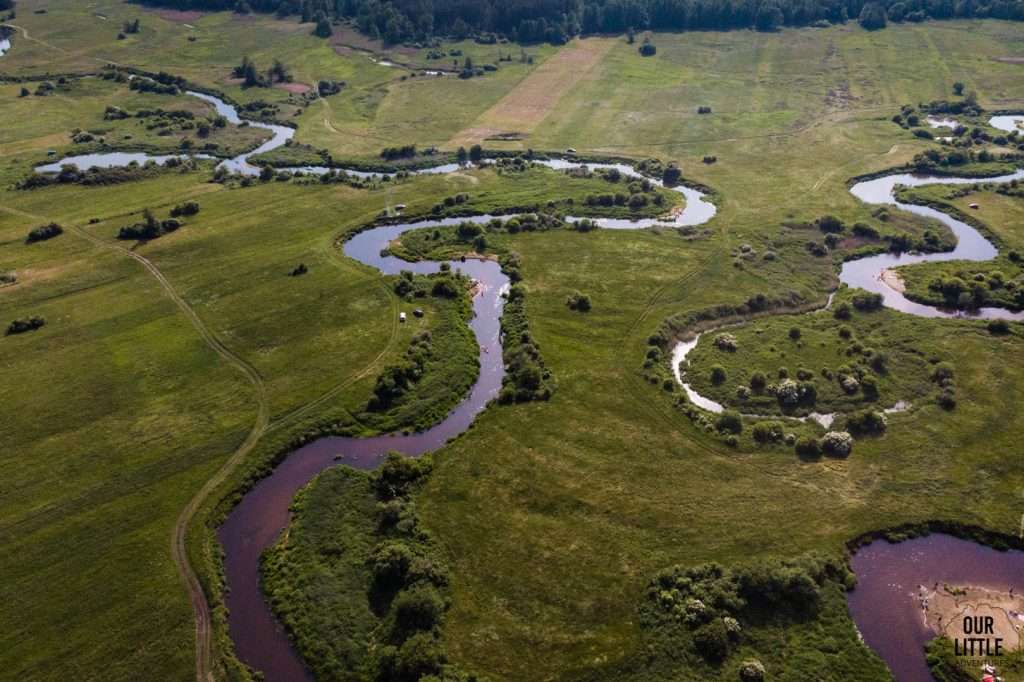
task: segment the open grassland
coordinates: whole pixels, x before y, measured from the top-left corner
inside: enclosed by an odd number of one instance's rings
[[[804,235],[781,225],[833,213],[849,224],[874,219],[845,189],[849,177],[902,164],[929,145],[888,121],[900,104],[948,97],[953,80],[965,81],[988,107],[1024,105],[1021,66],[991,59],[1024,52],[1018,24],[980,21],[893,27],[871,35],[852,25],[821,30],[655,35],[659,55],[645,60],[620,40],[538,120],[521,147],[600,151],[681,161],[686,176],[716,188],[720,214],[698,235],[669,230],[530,233],[500,238],[521,256],[531,329],[559,386],[550,402],[494,408],[438,455],[436,470],[414,502],[453,571],[445,638],[455,663],[508,680],[616,677],[644,650],[636,609],[650,576],[665,566],[839,549],[851,536],[886,525],[933,518],[954,519],[1013,534],[1019,530],[1024,478],[1018,456],[1021,336],[991,336],[980,322],[900,319],[927,352],[956,364],[959,405],[950,413],[930,403],[891,418],[885,437],[860,440],[851,458],[804,463],[789,453],[733,450],[699,431],[640,370],[649,337],[667,317],[764,293],[794,292],[818,302],[835,280],[833,260],[807,254]],[[335,240],[401,202],[409,215],[427,214],[444,197],[467,192],[473,208],[497,210],[574,195],[568,179],[523,182],[488,171],[419,178],[366,190],[315,183],[271,183],[232,189],[207,182],[211,169],[96,189],[70,185],[23,193],[9,189],[45,150],[125,96],[99,89],[33,121],[12,86],[3,85],[0,160],[0,272],[15,272],[18,282],[0,290],[2,321],[39,314],[48,322],[40,331],[0,339],[5,456],[0,461],[0,578],[0,668],[9,679],[193,679],[193,615],[170,556],[170,534],[180,511],[266,414],[269,431],[249,460],[271,457],[291,439],[324,420],[354,426],[380,371],[406,351],[415,327],[397,325],[392,283],[341,255]],[[462,134],[560,51],[534,47],[535,65],[514,63],[476,80],[411,78],[311,37],[308,25],[215,13],[182,20],[109,0],[86,7],[76,2],[23,0],[12,52],[0,59],[2,72],[93,71],[106,60],[180,75],[240,99],[290,100],[283,90],[243,90],[226,79],[244,53],[265,65],[279,56],[305,84],[320,78],[346,79],[351,87],[297,116],[300,139],[340,155],[370,155],[398,143],[440,144]],[[149,207],[160,215],[189,198],[203,207],[180,231],[144,245],[115,242],[117,231]],[[986,197],[980,217],[1010,245],[1020,221]],[[53,220],[65,225],[65,235],[27,247],[26,232]],[[252,368],[256,387],[213,351],[212,337]],[[775,261],[733,262],[743,244],[778,253]],[[591,313],[569,312],[565,299],[576,290],[592,297]],[[120,21],[141,15],[143,33],[116,41]],[[803,666],[829,670],[828,642]],[[111,245],[132,248],[153,270]],[[308,274],[287,276],[301,262]]]
[[[38,84],[0,84],[0,95],[6,102],[5,111],[9,111],[10,119],[0,132],[0,155],[14,163],[22,155],[38,161],[54,162],[58,157],[46,156],[51,150],[62,156],[90,153],[105,144],[110,148],[166,153],[179,151],[184,140],[197,149],[207,144],[217,145],[214,151],[221,155],[236,155],[256,146],[270,137],[267,131],[249,127],[227,126],[220,128],[210,125],[208,137],[202,138],[198,135],[198,125],[217,117],[213,106],[196,98],[150,94],[130,90],[127,84],[121,84],[95,77],[70,80],[45,97],[20,95],[23,86],[33,93]],[[186,119],[176,119],[174,124],[158,127],[153,125],[161,119],[156,114],[135,118],[138,112],[154,112],[158,110],[191,114],[184,129],[181,124]],[[111,120],[104,116],[108,107],[120,108],[130,118]],[[72,139],[82,131],[93,139],[75,143]],[[165,128],[169,134],[159,134]]]

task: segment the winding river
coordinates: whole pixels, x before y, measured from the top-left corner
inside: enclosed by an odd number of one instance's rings
[[[967,178],[920,176],[903,173],[898,173],[860,182],[851,187],[851,193],[865,203],[875,205],[889,205],[920,216],[937,220],[948,226],[958,239],[953,251],[926,254],[912,253],[885,253],[845,262],[839,274],[840,282],[883,295],[884,306],[913,315],[932,318],[970,318],[1024,320],[1024,311],[1017,312],[995,307],[985,307],[969,312],[945,309],[911,301],[883,281],[882,274],[893,268],[924,262],[941,262],[954,260],[985,261],[997,256],[997,248],[972,226],[930,207],[898,202],[895,196],[896,186],[916,187],[933,184],[962,185],[980,183],[1002,183],[1024,179],[1024,168],[1014,173],[992,178]],[[700,334],[694,338],[677,342],[672,351],[672,366],[677,382],[681,385],[692,403],[712,413],[721,413],[724,408],[720,403],[699,394],[685,379],[684,363],[689,352],[696,347]],[[814,413],[808,416],[826,427],[831,423],[831,416]],[[898,404],[887,411],[898,411],[904,407]]]
[[[363,470],[375,469],[390,450],[413,458],[440,447],[469,428],[476,417],[499,392],[504,374],[499,322],[509,281],[494,261],[472,260],[448,264],[481,284],[473,303],[475,316],[470,324],[479,346],[480,375],[466,398],[439,424],[422,433],[361,438],[322,437],[290,453],[273,471],[243,496],[217,532],[224,551],[229,629],[239,658],[273,682],[312,679],[265,600],[260,589],[259,557],[274,543],[289,521],[289,507],[296,493],[318,473],[339,462]],[[964,579],[983,581],[992,571],[988,548],[961,541],[952,547],[944,536],[935,536],[888,547],[877,542],[857,553],[852,564],[862,583],[850,596],[851,613],[865,639],[883,658],[901,682],[924,682],[930,679],[921,656],[912,655],[927,638],[920,623],[907,615],[915,602],[894,600],[893,585],[937,579],[940,573],[955,581],[964,565],[978,568]],[[972,227],[931,208],[898,203],[893,193],[897,185],[966,184],[1024,179],[1024,170],[1010,175],[983,179],[890,175],[856,184],[850,191],[867,204],[888,205],[945,223],[959,239],[954,251],[935,254],[881,254],[845,263],[839,273],[841,282],[881,294],[887,307],[923,317],[960,317],[966,314],[913,303],[880,279],[886,269],[925,261],[988,260],[996,256],[996,248]],[[465,220],[487,222],[492,215],[374,227],[358,234],[344,245],[344,254],[386,275],[408,270],[423,274],[438,272],[440,262],[411,263],[381,254],[390,242],[408,231],[428,226],[456,224]],[[699,190],[677,186],[686,199],[685,209],[668,219],[600,219],[594,222],[608,229],[638,229],[662,226],[692,226],[708,222],[717,210]],[[252,176],[260,169],[248,162],[252,156],[280,147],[295,135],[292,127],[249,122],[272,133],[272,138],[252,151],[221,162],[221,168]],[[55,172],[66,162],[82,167],[126,165],[132,161],[165,163],[170,156],[116,153],[70,157],[36,170]],[[700,337],[678,343],[673,350],[673,370],[693,403],[714,413],[723,406],[698,394],[684,381],[683,362]],[[638,176],[632,167],[616,164],[582,163],[558,159],[537,162],[558,171],[585,166],[593,170],[615,168],[628,177]],[[243,122],[235,108],[210,94],[187,93],[209,102],[232,124]],[[1021,320],[1024,314],[984,307],[972,316]],[[1011,131],[1021,116],[993,117],[992,126]],[[448,164],[416,172],[445,173],[459,170],[459,165]],[[320,174],[331,169],[311,166],[285,170]],[[827,427],[832,415],[809,415]],[[360,177],[384,174],[344,170]],[[961,565],[959,557],[985,559]],[[889,577],[893,570],[902,571],[898,583]],[[1006,581],[989,580],[998,587]]]

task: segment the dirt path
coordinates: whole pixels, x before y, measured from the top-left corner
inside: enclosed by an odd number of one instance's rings
[[[484,139],[495,134],[513,132],[529,134],[550,114],[565,95],[597,66],[615,43],[617,39],[605,38],[588,38],[584,40],[576,40],[545,61],[515,86],[495,104],[476,119],[471,126],[457,133],[445,146],[452,148],[482,143]]]
[[[171,545],[172,557],[186,586],[196,619],[196,675],[199,682],[212,681],[211,622],[209,606],[197,575],[189,561],[186,546],[187,529],[196,512],[216,488],[222,484],[254,447],[267,428],[269,417],[269,408],[263,380],[257,369],[221,342],[154,264],[144,256],[128,248],[101,238],[74,224],[63,223],[74,233],[98,247],[117,252],[138,262],[153,276],[211,349],[245,376],[256,392],[257,404],[256,420],[244,441],[193,497],[179,515],[172,532]],[[47,218],[6,207],[0,207],[5,211],[47,223]]]
[[[27,29],[19,25],[8,23],[2,25],[15,29],[21,33],[24,39],[41,45],[49,49],[65,54],[71,54],[67,51],[42,40],[32,37]]]

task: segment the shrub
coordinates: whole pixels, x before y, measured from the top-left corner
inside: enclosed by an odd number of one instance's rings
[[[51,239],[63,234],[63,228],[59,225],[55,223],[50,224],[33,228],[28,234],[26,238],[26,243],[30,244]]]
[[[171,209],[170,214],[171,217],[191,216],[198,214],[200,207],[199,203],[195,201],[189,201],[182,204],[178,205]]]
[[[845,458],[852,452],[854,440],[850,433],[844,432],[830,431],[823,436],[820,441],[821,450],[826,454],[835,457],[840,457]]]
[[[664,170],[662,176],[663,183],[667,186],[674,186],[681,180],[681,171],[678,166],[673,163],[668,165]]]
[[[953,390],[944,390],[939,395],[937,399],[938,404],[944,409],[949,410],[953,410],[956,406],[957,402]]]
[[[403,586],[415,557],[413,551],[404,543],[396,541],[389,541],[378,546],[372,554],[369,560],[371,571],[375,585],[385,590],[397,589]]]
[[[932,372],[931,379],[941,385],[944,385],[948,383],[954,378],[955,368],[950,362],[939,362],[934,368]]]
[[[865,292],[856,294],[852,298],[853,306],[859,310],[864,311],[871,311],[880,309],[883,304],[883,298],[881,294],[875,293]]]
[[[847,427],[855,433],[867,433],[878,434],[884,432],[887,426],[887,419],[884,413],[868,409],[855,412],[850,414],[847,419]]]
[[[762,444],[776,442],[780,440],[784,437],[783,425],[777,421],[760,421],[755,424],[752,430],[752,435],[755,441]]]
[[[834,216],[830,215],[826,215],[819,218],[816,222],[817,226],[822,232],[829,233],[839,233],[844,229],[844,225],[842,221]]]
[[[45,325],[44,318],[34,316],[30,318],[18,319],[11,322],[8,326],[6,331],[6,335],[12,335],[24,333],[37,330]]]
[[[759,371],[755,371],[750,375],[749,385],[751,389],[757,392],[763,391],[767,384],[767,379],[764,373]]]
[[[716,428],[722,432],[727,432],[735,434],[741,433],[743,428],[742,417],[739,412],[732,410],[725,410],[716,418]]]
[[[795,446],[795,450],[797,454],[803,457],[817,457],[821,455],[821,447],[818,439],[808,436],[804,436],[796,440]]]
[[[567,298],[567,306],[572,310],[579,312],[589,312],[592,308],[592,304],[589,296],[578,291],[576,291]]]
[[[836,319],[845,320],[850,319],[852,313],[850,305],[846,302],[842,302],[836,306],[833,314]]]
[[[428,676],[440,674],[447,658],[441,645],[433,635],[428,633],[418,633],[406,640],[390,660],[381,664],[379,679],[391,680],[395,682],[416,682]]]
[[[736,337],[731,334],[723,333],[716,336],[714,340],[714,345],[719,349],[725,351],[735,351],[738,347],[738,343]]]
[[[1006,320],[997,319],[995,320],[990,320],[987,325],[988,332],[994,335],[1002,335],[1010,332],[1010,326]]]
[[[435,627],[440,625],[444,614],[444,603],[438,591],[433,586],[417,584],[413,587],[402,591],[396,596],[392,603],[395,619],[395,627],[399,632],[408,633],[418,631],[431,630]]]
[[[723,660],[729,654],[729,636],[722,619],[716,619],[693,631],[693,641],[696,649],[701,656],[710,661],[715,662]]]
[[[719,385],[725,382],[727,378],[727,373],[724,367],[721,365],[716,364],[711,367],[710,372],[710,378],[713,384]]]
[[[802,333],[800,328],[795,326],[789,329],[789,338],[793,340],[800,340]]]

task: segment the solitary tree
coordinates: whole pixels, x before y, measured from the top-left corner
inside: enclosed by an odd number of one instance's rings
[[[319,37],[323,38],[327,38],[331,36],[333,32],[330,22],[326,16],[321,13],[318,17],[314,34]]]
[[[864,29],[869,30],[876,30],[885,28],[887,22],[885,10],[882,5],[876,2],[871,2],[864,5],[859,18],[859,22]]]

